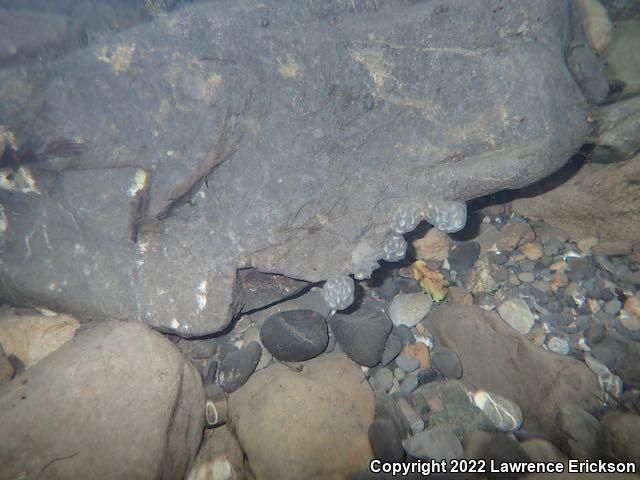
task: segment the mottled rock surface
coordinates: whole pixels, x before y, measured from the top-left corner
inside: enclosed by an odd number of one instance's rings
[[[0,94],[11,108],[0,110],[0,122],[12,131],[22,127],[17,146],[29,141],[49,147],[36,165],[2,170],[0,297],[18,305],[34,303],[84,319],[130,318],[188,337],[221,331],[243,307],[245,296],[235,275],[238,268],[250,267],[311,282],[353,272],[352,254],[357,246],[378,256],[394,215],[412,208],[423,213],[429,202],[445,212],[452,201],[464,201],[505,188],[519,188],[558,169],[582,143],[589,130],[586,101],[564,63],[569,44],[569,0],[418,2],[359,3],[353,7],[337,0],[328,2],[227,0],[190,6],[80,50],[48,66],[49,78],[19,69],[0,73]],[[30,91],[45,91],[38,106],[25,103]],[[32,132],[15,123],[22,118],[37,118]]]

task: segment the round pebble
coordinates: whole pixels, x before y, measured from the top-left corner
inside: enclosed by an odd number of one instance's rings
[[[287,362],[296,362],[308,360],[317,356],[323,352],[327,346],[329,338],[326,321],[322,315],[312,310],[294,310],[273,314],[265,320],[260,332],[261,342],[272,355],[279,360]]]
[[[408,373],[412,372],[416,370],[420,367],[420,363],[418,359],[412,356],[401,354],[395,360],[397,366],[405,372]]]
[[[395,297],[390,306],[389,310],[389,314],[393,324],[397,326],[402,325],[409,327],[413,327],[419,323],[428,313],[433,302],[430,296],[422,293],[400,293]]]
[[[422,460],[449,461],[455,459],[463,458],[463,448],[461,442],[451,431],[439,427],[435,427],[421,431],[403,442],[404,447],[407,453],[416,458]]]
[[[549,350],[562,355],[567,355],[571,352],[571,347],[567,339],[555,336],[551,336],[547,342],[547,347]]]
[[[435,380],[439,377],[439,372],[434,368],[429,368],[425,370],[420,370],[417,374],[420,386],[431,382]]]
[[[338,314],[331,317],[330,322],[333,331],[338,343],[346,354],[358,364],[370,367],[377,365],[381,359],[386,340],[392,328],[392,322],[382,310],[371,307],[364,306],[349,314]]]
[[[498,265],[504,265],[508,260],[508,256],[504,253],[496,253],[492,255],[491,255],[490,259],[493,264]]]
[[[398,325],[395,330],[399,338],[403,345],[407,345],[415,343],[415,338],[411,330],[411,328],[406,325]]]
[[[400,383],[400,390],[409,393],[413,392],[419,385],[419,380],[417,374],[410,374]]]
[[[241,349],[232,352],[225,356],[220,363],[217,373],[218,377],[218,381],[220,385],[226,393],[230,393],[241,387],[248,379],[254,371],[260,359],[261,353],[261,347],[257,342],[253,341]]]
[[[615,315],[620,311],[622,307],[622,303],[617,299],[613,299],[605,303],[603,310],[607,313]]]
[[[523,282],[530,283],[534,281],[534,274],[531,272],[520,272],[518,275],[518,279]]]

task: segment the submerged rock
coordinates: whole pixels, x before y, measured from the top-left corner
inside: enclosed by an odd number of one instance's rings
[[[3,477],[39,476],[46,469],[47,478],[184,478],[192,462],[202,439],[205,398],[201,377],[197,371],[166,338],[141,324],[109,321],[85,327],[75,338],[22,374],[19,380],[0,387],[0,434],[3,446],[0,450]]]
[[[302,370],[298,371],[281,364],[274,365],[253,375],[247,383],[229,397],[230,421],[246,458],[248,468],[256,478],[274,479],[295,478],[327,478],[346,479],[367,466],[372,457],[368,431],[374,416],[374,398],[358,367],[349,359],[333,354],[306,362]]]
[[[364,240],[378,253],[392,230],[404,232],[426,218],[445,231],[462,229],[466,215],[465,201],[505,188],[516,189],[556,170],[583,142],[589,131],[587,105],[564,61],[571,42],[569,0],[533,0],[490,14],[492,1],[448,0],[444,3],[390,1],[381,6],[364,2],[353,8],[340,1],[323,2],[222,0],[213,8],[206,4],[190,5],[104,40],[47,65],[48,77],[42,89],[24,82],[43,80],[18,69],[0,72],[1,95],[13,109],[0,111],[0,123],[13,131],[22,118],[38,118],[34,128],[18,137],[18,148],[24,147],[24,138],[59,148],[39,163],[1,169],[0,296],[15,304],[35,304],[88,319],[129,318],[185,337],[221,332],[241,310],[246,297],[236,270],[249,267],[313,283],[352,273],[352,252]],[[30,89],[44,92],[38,105],[24,104]],[[533,11],[546,21],[527,21],[526,34],[516,34]],[[381,258],[367,258],[368,266]]]

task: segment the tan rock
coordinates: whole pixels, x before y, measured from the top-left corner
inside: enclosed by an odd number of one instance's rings
[[[636,294],[626,299],[623,308],[628,314],[640,317],[640,292],[636,292]]]
[[[568,264],[566,261],[562,260],[554,263],[550,265],[549,269],[552,271],[563,271],[567,269],[568,268]]]
[[[367,467],[373,456],[368,439],[368,428],[373,420],[374,406],[373,394],[358,366],[342,355],[336,353],[304,362],[301,372],[283,364],[275,364],[253,375],[246,384],[229,397],[230,422],[245,455],[247,466],[254,478],[267,479],[304,478],[331,479],[348,479]]]
[[[500,233],[500,237],[497,242],[498,249],[502,251],[512,251],[518,247],[519,245],[531,242],[535,239],[535,234],[527,222],[520,221],[509,221],[504,227]]]
[[[577,0],[577,4],[581,12],[584,30],[588,42],[593,49],[600,54],[604,53],[611,43],[613,35],[613,28],[605,7],[597,0]]]
[[[406,355],[412,356],[419,360],[421,370],[429,368],[431,363],[431,359],[429,350],[426,344],[421,342],[417,342],[413,344],[409,344],[404,347],[403,352]]]
[[[555,291],[568,285],[568,278],[564,272],[560,271],[556,271],[552,276],[550,284],[551,284],[551,290]]]
[[[448,296],[450,300],[454,303],[464,305],[473,305],[473,298],[471,294],[463,287],[457,286],[451,286],[448,290]]]
[[[16,315],[12,310],[0,315],[0,341],[7,355],[14,354],[29,368],[73,338],[76,329],[80,326],[80,322],[72,316],[63,314],[55,316],[35,315]]]
[[[448,235],[434,228],[430,228],[423,237],[416,239],[412,243],[416,253],[416,258],[423,261],[432,260],[444,261],[448,255],[449,246],[451,241]]]
[[[583,253],[589,253],[593,247],[597,245],[599,240],[595,237],[591,236],[591,237],[582,238],[576,242],[577,244],[578,249]]]
[[[520,252],[529,260],[536,261],[540,259],[543,255],[543,251],[541,245],[538,243],[528,243],[523,245],[519,248]]]
[[[521,215],[532,218],[545,220],[549,224],[561,227],[569,233],[572,238],[582,238],[596,236],[602,241],[624,240],[634,242],[640,241],[640,216],[636,213],[640,200],[640,189],[637,185],[640,174],[640,154],[630,159],[616,164],[605,164],[587,163],[569,179],[561,185],[553,188],[549,180],[541,183],[542,189],[548,189],[540,195],[517,199],[513,203],[514,210]]]

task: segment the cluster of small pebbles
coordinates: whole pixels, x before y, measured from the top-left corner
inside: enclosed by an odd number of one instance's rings
[[[624,345],[640,340],[640,251],[622,242],[598,242],[596,238],[571,239],[566,232],[543,223],[505,215],[500,209],[494,216],[489,212],[472,238],[463,234],[447,235],[432,229],[413,240],[414,256],[401,265],[385,262],[370,280],[358,282],[358,301],[346,311],[332,312],[323,304],[321,287],[316,287],[291,301],[240,318],[229,332],[219,337],[178,341],[178,346],[198,366],[206,383],[215,383],[229,394],[242,386],[254,371],[266,368],[274,361],[297,364],[337,349],[361,366],[375,395],[375,417],[368,434],[376,459],[395,461],[409,459],[447,459],[463,457],[462,443],[468,435],[480,431],[494,435],[521,430],[524,418],[520,407],[510,399],[491,391],[477,390],[464,381],[464,366],[457,352],[440,344],[429,331],[429,314],[448,304],[476,305],[483,309],[495,311],[506,324],[531,342],[554,354],[575,356],[594,372],[609,402],[637,401],[636,396],[623,395],[624,384],[638,384],[640,378]],[[412,275],[411,262],[422,259],[427,268],[439,273],[448,286],[445,299],[437,302]]]

